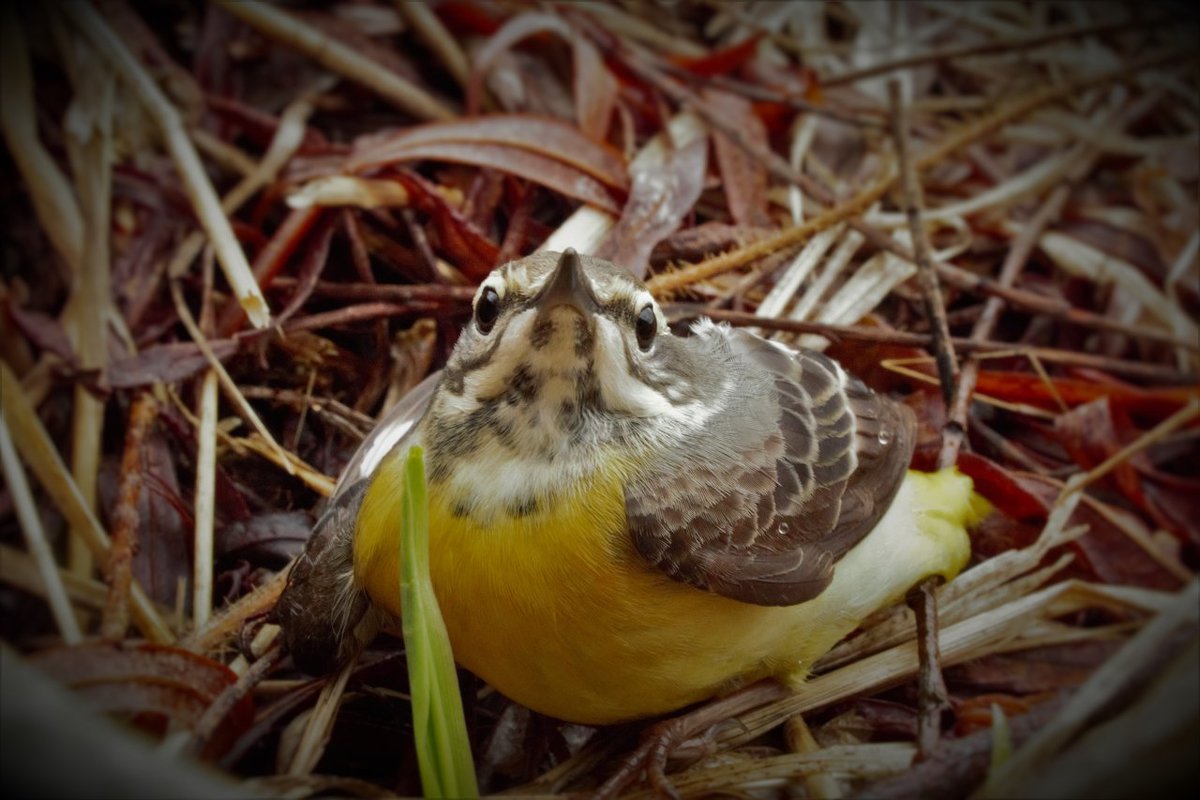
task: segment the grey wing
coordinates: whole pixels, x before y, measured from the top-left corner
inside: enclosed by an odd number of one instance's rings
[[[368,479],[385,456],[403,439],[410,434],[426,411],[442,375],[442,370],[436,370],[405,394],[383,417],[365,438],[343,470],[331,501],[357,482]]]
[[[281,627],[283,637],[297,667],[307,673],[317,675],[328,673],[342,664],[375,634],[369,598],[355,582],[353,572],[353,538],[358,510],[369,482],[359,481],[342,489],[316,524],[304,550],[292,566],[287,582],[268,619]]]
[[[687,444],[687,458],[663,461],[663,466],[630,483],[626,491],[627,520],[635,547],[644,558],[672,578],[737,600],[762,605],[793,605],[816,597],[831,582],[836,561],[869,533],[888,508],[903,479],[914,447],[915,418],[908,408],[876,394],[826,356],[813,351],[793,351],[744,332],[725,330],[728,363],[739,365],[742,397],[726,404]]]
[[[353,568],[353,542],[359,509],[371,476],[381,460],[394,449],[416,443],[416,425],[426,411],[440,375],[440,370],[425,379],[389,411],[362,443],[345,468],[337,486],[302,553],[293,565],[284,589],[268,619],[280,626],[296,666],[309,674],[324,674],[341,665],[357,650],[369,642],[380,626],[382,612],[374,608],[362,587],[355,580]]]

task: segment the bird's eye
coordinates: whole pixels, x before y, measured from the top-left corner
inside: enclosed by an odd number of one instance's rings
[[[635,324],[635,331],[639,347],[644,351],[648,350],[654,340],[657,330],[657,321],[652,306],[646,305],[638,314]]]
[[[499,296],[495,289],[489,287],[484,289],[476,304],[475,311],[475,320],[479,331],[485,335],[491,331],[500,313],[500,301]]]

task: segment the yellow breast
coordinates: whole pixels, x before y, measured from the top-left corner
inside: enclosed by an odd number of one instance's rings
[[[957,571],[965,560],[957,547],[947,562],[943,542],[908,544],[901,557],[889,546],[891,564],[863,563],[865,570],[886,569],[891,575],[872,575],[866,587],[856,568],[839,570],[834,585],[816,600],[798,606],[778,608],[744,604],[675,582],[643,563],[632,548],[626,528],[620,476],[600,474],[533,513],[516,517],[499,514],[490,525],[454,513],[449,500],[436,484],[430,487],[430,563],[433,582],[457,660],[510,698],[549,715],[576,722],[603,724],[668,712],[713,695],[733,683],[771,675],[794,678],[880,604],[889,602],[926,574]],[[386,460],[363,501],[355,543],[355,571],[375,603],[399,615],[399,461]],[[912,513],[910,492],[903,492],[886,519]],[[911,517],[906,516],[896,535],[912,535]]]

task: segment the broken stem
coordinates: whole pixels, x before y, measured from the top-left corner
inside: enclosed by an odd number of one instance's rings
[[[145,472],[143,454],[145,437],[157,415],[157,404],[150,392],[140,392],[135,397],[130,409],[120,473],[117,502],[112,514],[112,538],[107,572],[109,592],[102,619],[101,634],[103,638],[115,641],[122,640],[129,625],[130,614],[129,601],[132,580],[132,558],[137,546],[137,534],[140,517],[139,508]]]

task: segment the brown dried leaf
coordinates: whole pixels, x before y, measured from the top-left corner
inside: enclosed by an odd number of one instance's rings
[[[1056,430],[1065,449],[1082,468],[1091,469],[1116,453],[1141,433],[1133,424],[1123,409],[1105,397],[1080,406],[1057,419]],[[1162,513],[1161,505],[1150,500],[1146,493],[1144,476],[1156,473],[1145,453],[1140,453],[1114,468],[1109,479],[1134,506],[1143,510],[1159,525],[1181,538],[1195,538],[1195,520],[1184,515]],[[1169,477],[1161,474],[1160,481]]]
[[[161,431],[153,430],[144,439],[142,456],[144,487],[138,498],[138,546],[133,558],[133,574],[153,599],[169,607],[175,605],[178,576],[191,574],[191,525],[190,504],[183,501],[172,451]],[[113,459],[108,459],[102,464],[98,484],[98,494],[107,518],[111,518],[117,499],[118,463]]]
[[[1122,641],[1110,639],[1092,639],[1065,644],[1037,647],[1010,653],[999,653],[986,656],[946,669],[946,681],[957,690],[969,689],[973,691],[998,692],[1023,695],[1073,688],[1084,682],[1095,668],[1101,664],[1121,646]]]
[[[1133,466],[1143,478],[1142,486],[1148,506],[1155,510],[1154,519],[1166,521],[1166,529],[1184,533],[1193,547],[1200,547],[1200,431],[1194,429],[1180,433],[1146,450],[1144,457],[1133,459]]]
[[[31,658],[32,663],[81,695],[92,705],[105,712],[130,717],[149,732],[162,734],[170,723],[191,728],[220,693],[235,682],[237,676],[224,665],[183,649],[142,643],[90,642],[70,647],[59,647],[39,652]],[[210,741],[205,756],[216,757],[253,721],[253,708],[249,697],[244,697],[229,713]]]
[[[34,346],[41,350],[56,355],[68,364],[73,366],[78,364],[78,359],[67,335],[60,322],[49,314],[23,308],[12,302],[12,296],[7,295],[7,312],[15,325]]]
[[[713,131],[716,161],[730,213],[737,224],[752,227],[767,227],[772,224],[768,213],[767,174],[765,165],[755,159],[747,150],[721,131]],[[710,113],[720,119],[741,121],[739,130],[748,142],[765,151],[770,150],[766,129],[748,100],[732,93],[709,89],[702,94]]]
[[[694,205],[702,190],[707,154],[707,142],[701,137],[670,153],[663,162],[633,169],[633,187],[620,219],[598,248],[596,254],[628,269],[640,278],[646,274],[650,253],[656,244],[677,229]]]
[[[1067,545],[1076,553],[1076,562],[1068,568],[1069,572],[1085,579],[1114,584],[1169,590],[1179,588],[1182,581],[1120,529],[1088,504],[1083,502],[1076,510],[1066,526],[1088,525],[1088,531]],[[1053,503],[1061,492],[1061,484],[1036,475],[1014,472],[1014,478],[1030,493],[1042,496],[1047,503]],[[1136,516],[1124,515],[1125,524],[1138,528],[1145,538],[1149,538],[1149,532]]]
[[[307,513],[291,511],[279,511],[254,515],[248,519],[232,523],[221,530],[217,542],[218,556],[223,557],[245,558],[256,564],[268,561],[282,566],[291,558],[299,553],[312,532],[313,519]]]
[[[629,188],[624,159],[613,149],[595,142],[560,120],[541,116],[516,114],[425,125],[397,131],[390,131],[360,138],[346,164],[348,171],[363,172],[405,161],[428,159],[449,161],[496,169],[523,177],[572,197],[608,210],[617,211],[611,192],[622,194]]]
[[[110,361],[106,376],[108,386],[115,389],[127,389],[143,387],[158,383],[174,383],[191,377],[207,367],[209,361],[192,341],[152,345],[131,356]],[[237,353],[240,344],[236,340],[223,339],[207,341],[219,361]]]

